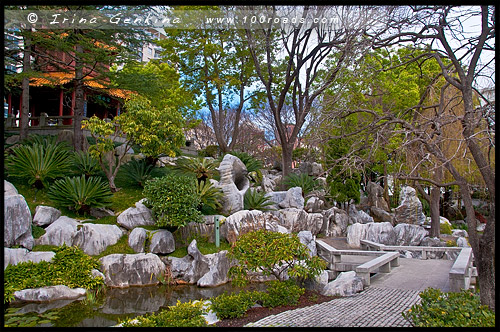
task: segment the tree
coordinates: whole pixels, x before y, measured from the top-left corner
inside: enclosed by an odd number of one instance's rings
[[[366,45],[362,33],[378,16],[377,8],[361,7],[327,7],[323,6],[283,7],[273,7],[263,11],[262,17],[269,17],[268,23],[259,23],[255,26],[248,25],[245,31],[249,49],[259,78],[264,87],[265,93],[275,124],[282,151],[283,175],[286,176],[291,171],[293,150],[298,136],[312,108],[314,102],[329,87],[334,83],[341,69],[350,64],[358,54],[363,52]],[[274,27],[272,23],[279,14],[285,17],[296,17],[299,23]],[[284,122],[283,114],[288,97],[291,101],[290,106],[293,110],[293,123]],[[335,18],[338,25],[333,28],[320,23],[314,23],[316,19],[322,17]],[[257,12],[258,8],[252,8]]]
[[[135,96],[125,103],[125,112],[113,118],[110,123],[93,116],[88,120],[83,120],[83,127],[89,130],[96,143],[90,147],[90,151],[98,160],[109,181],[110,189],[114,192],[119,191],[114,182],[119,169],[123,162],[127,150],[134,144],[141,145],[141,152],[147,157],[156,156],[163,153],[172,156],[176,156],[176,150],[185,144],[183,129],[185,122],[180,113],[176,109],[167,108],[160,110],[152,106],[149,100],[140,96]],[[115,155],[114,144],[120,137],[125,140],[122,148],[122,152]]]
[[[157,43],[165,49],[164,56],[170,62],[182,73],[182,81],[185,87],[203,96],[205,104],[210,111],[212,127],[219,146],[223,153],[233,150],[240,131],[239,125],[245,102],[250,98],[246,93],[246,89],[253,83],[253,64],[240,31],[228,29],[201,29],[185,30],[170,29],[166,30],[167,38]],[[215,8],[205,8],[209,10],[218,10]],[[182,5],[179,9],[185,9]],[[195,9],[191,5],[189,9]]]
[[[491,140],[494,135],[494,127],[486,122],[491,119],[486,114],[487,109],[475,103],[476,88],[479,78],[488,73],[488,68],[495,60],[494,54],[489,57],[485,57],[490,51],[494,51],[495,23],[495,7],[413,6],[415,7],[393,7],[387,17],[386,25],[375,26],[368,34],[376,48],[381,48],[408,43],[425,46],[427,52],[425,56],[433,58],[440,66],[442,75],[448,84],[459,90],[463,114],[444,112],[446,100],[444,93],[440,97],[440,105],[433,107],[433,116],[422,119],[418,122],[409,121],[388,112],[382,115],[370,110],[353,110],[367,114],[371,117],[370,125],[362,129],[377,130],[394,130],[395,124],[408,136],[406,143],[410,140],[418,145],[453,176],[453,183],[443,184],[428,178],[424,180],[438,186],[457,185],[465,207],[469,232],[469,238],[478,271],[480,288],[481,303],[495,309],[495,183],[494,162],[487,153],[495,148]],[[461,125],[460,142],[466,146],[481,176],[488,194],[488,216],[485,230],[483,234],[476,233],[477,221],[472,203],[470,182],[451,161],[441,147],[443,140],[441,136],[443,126],[451,122],[457,122]],[[474,17],[481,23],[475,32],[467,28],[466,21]],[[420,113],[426,106],[423,101],[410,110]],[[448,59],[450,64],[445,63],[444,59]],[[344,114],[352,113],[346,110]]]

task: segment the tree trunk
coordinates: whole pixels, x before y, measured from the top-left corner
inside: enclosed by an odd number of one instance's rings
[[[22,81],[22,107],[20,111],[20,124],[19,122],[20,130],[20,140],[25,140],[28,136],[29,110],[30,105],[29,98],[30,91],[29,84],[29,77],[25,76]],[[31,68],[31,38],[25,35],[24,40],[23,65],[23,72],[25,75],[29,75]]]
[[[432,186],[430,194],[430,202],[429,200],[430,208],[431,224],[430,237],[440,237],[440,187]],[[434,180],[437,182],[441,182],[443,175],[442,167],[438,167],[434,173]]]
[[[83,54],[83,48],[81,45],[77,44],[75,49],[76,53],[75,74],[75,100],[74,119],[73,123],[74,127],[74,140],[73,142],[75,151],[84,151],[83,142],[83,131],[81,127],[81,123],[83,118],[84,108],[84,98],[83,75],[83,63],[80,58],[80,54]]]
[[[290,174],[291,174],[292,170],[292,158],[293,146],[288,143],[284,142],[282,145],[282,172],[283,179]]]

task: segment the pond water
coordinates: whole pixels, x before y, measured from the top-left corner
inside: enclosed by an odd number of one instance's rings
[[[238,292],[244,290],[254,290],[263,291],[267,288],[265,283],[254,283],[244,287],[234,287],[230,283],[213,288],[200,288],[195,285],[133,287],[121,289],[117,288],[107,288],[92,301],[84,300],[75,301],[69,300],[63,300],[44,303],[18,303],[10,305],[4,312],[5,324],[9,326],[63,327],[109,327],[117,324],[122,320],[149,313],[157,312],[180,301],[185,302],[192,300],[208,299],[225,293]]]

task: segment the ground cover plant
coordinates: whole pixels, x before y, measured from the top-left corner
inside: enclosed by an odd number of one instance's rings
[[[18,263],[17,265],[8,265],[4,272],[4,303],[9,302],[13,299],[13,293],[18,290],[29,288],[34,288],[57,285],[65,285],[71,288],[81,287],[88,289],[92,289],[104,283],[102,277],[94,278],[91,273],[92,269],[98,269],[100,264],[97,259],[85,254],[82,250],[76,247],[69,247],[64,245],[54,250],[55,254],[51,262],[43,261],[38,263],[34,263],[30,261]]]
[[[402,313],[403,317],[409,321],[414,327],[495,327],[495,312],[491,311],[487,306],[481,305],[480,300],[478,295],[468,290],[464,290],[461,292],[452,292],[444,293],[438,289],[429,288],[418,295],[421,297],[421,302],[412,306],[408,311]]]

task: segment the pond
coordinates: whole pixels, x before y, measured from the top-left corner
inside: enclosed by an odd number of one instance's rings
[[[195,285],[133,287],[121,289],[117,288],[107,288],[93,300],[64,300],[41,303],[19,303],[13,304],[6,308],[4,314],[5,325],[12,326],[51,327],[107,327],[117,325],[119,321],[148,313],[157,312],[180,301],[185,302],[192,300],[208,299],[225,293],[238,292],[242,290],[253,290],[264,291],[268,285],[264,283],[254,283],[244,287],[234,287],[230,283],[213,288],[200,288]]]

